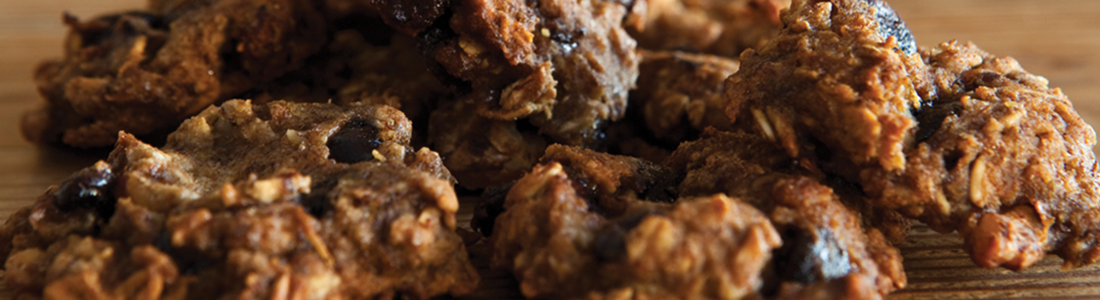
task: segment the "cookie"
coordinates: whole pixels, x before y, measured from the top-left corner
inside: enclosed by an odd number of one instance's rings
[[[5,273],[10,287],[20,294],[38,297],[139,295],[142,299],[203,297],[344,299],[404,296],[425,299],[436,295],[472,293],[479,279],[467,257],[462,240],[455,232],[458,204],[451,177],[434,151],[408,147],[411,123],[395,108],[368,105],[298,104],[279,101],[255,106],[248,101],[234,100],[210,108],[183,123],[162,149],[154,148],[123,132],[111,157],[77,173],[11,217],[0,231],[0,237],[12,244],[6,255]]]
[[[902,143],[909,138],[916,123],[909,111],[923,104],[917,88],[924,75],[924,66],[919,57],[895,50],[899,43],[891,36],[882,36],[875,16],[882,7],[860,0],[840,0],[836,1],[794,1],[791,8],[783,17],[785,28],[779,35],[765,45],[742,53],[740,71],[727,80],[725,89],[730,102],[726,112],[730,118],[758,131],[781,144],[793,158],[810,151],[809,143],[822,143],[837,156],[858,164],[878,165],[888,170],[902,169],[905,163]],[[813,140],[801,140],[811,135]]]
[[[865,191],[875,200],[874,205],[893,209],[918,219],[940,232],[957,230],[965,240],[965,248],[978,265],[989,268],[1000,266],[1017,270],[1033,265],[1048,252],[1062,256],[1067,266],[1080,266],[1097,261],[1095,233],[1099,227],[1100,183],[1093,147],[1096,142],[1094,130],[1078,115],[1068,97],[1056,88],[1050,88],[1045,78],[1028,73],[1012,58],[994,56],[968,43],[949,42],[920,52],[930,69],[932,89],[937,92],[914,115],[919,123],[912,143],[906,145],[906,167],[898,173],[875,168],[863,169],[858,178]]]
[[[491,225],[492,266],[511,270],[520,282],[520,291],[529,297],[606,299],[626,296],[689,299],[836,297],[878,297],[906,285],[899,254],[876,229],[863,229],[859,213],[847,208],[829,188],[807,176],[785,173],[757,157],[741,157],[744,153],[715,151],[714,147],[729,147],[725,140],[708,138],[682,146],[664,166],[636,158],[609,154],[552,144],[539,165],[510,188],[499,209],[479,206],[479,218],[499,213],[492,222],[473,220],[480,229]],[[724,180],[718,174],[760,175],[758,180]],[[720,185],[709,189],[698,184],[703,181]],[[740,195],[727,197],[727,191]]]
[[[1068,266],[1080,266],[1096,261],[1094,233],[1098,225],[1098,181],[1094,154],[1095,132],[1077,114],[1068,98],[1043,78],[1026,72],[1014,59],[994,56],[970,44],[951,42],[908,55],[904,30],[883,28],[897,25],[876,1],[838,1],[796,1],[784,19],[788,27],[766,46],[742,56],[742,71],[728,78],[726,90],[731,102],[727,112],[731,118],[780,145],[791,159],[812,161],[824,171],[857,185],[866,196],[866,205],[918,219],[940,233],[958,231],[965,241],[964,248],[978,265],[1019,270],[1034,264],[1048,252],[1060,255]]]
[[[169,129],[212,104],[247,90],[254,84],[272,79],[301,66],[307,57],[319,51],[326,38],[324,21],[313,2],[304,0],[225,0],[221,1],[151,1],[147,10],[107,15],[84,21],[71,16],[64,17],[70,31],[66,39],[63,58],[41,63],[34,72],[34,80],[46,104],[23,115],[21,130],[27,140],[42,143],[61,143],[82,148],[111,146],[120,130],[142,135]]]
[[[631,30],[631,35],[637,39],[640,48],[651,50],[678,51],[709,54],[731,58],[736,58],[743,50],[760,46],[778,33],[782,26],[779,16],[781,10],[790,6],[790,0],[696,0],[692,1],[676,0],[646,0],[646,10],[640,21],[642,25],[640,29]]]
[[[666,166],[685,175],[676,188],[682,197],[720,193],[742,200],[765,212],[780,233],[784,245],[774,253],[774,278],[777,297],[807,298],[810,293],[825,293],[830,296],[821,298],[861,298],[869,296],[883,296],[906,285],[907,280],[902,268],[900,252],[889,242],[883,232],[902,235],[890,239],[903,241],[910,224],[903,218],[886,218],[878,215],[890,213],[875,211],[866,206],[867,199],[857,192],[846,191],[830,178],[811,161],[792,159],[775,145],[762,136],[741,132],[726,132],[710,129],[698,140],[683,143],[665,162]]]
[[[713,127],[723,130],[733,130],[732,121],[723,113],[729,102],[725,94],[724,83],[726,78],[738,70],[738,61],[711,55],[693,54],[675,51],[641,51],[642,61],[639,68],[638,88],[630,92],[631,110],[639,109],[646,126],[651,132],[654,138],[667,144],[677,145],[681,142],[696,138],[704,128]]]
[[[507,121],[526,119],[552,141],[572,145],[587,145],[598,141],[607,122],[622,118],[626,109],[628,92],[633,88],[637,75],[638,59],[635,52],[636,43],[623,28],[622,23],[631,6],[609,1],[572,0],[531,2],[516,1],[452,1],[450,9],[454,12],[450,16],[441,18],[418,35],[422,52],[441,81],[457,87],[462,101],[474,106],[474,110],[481,117]]]

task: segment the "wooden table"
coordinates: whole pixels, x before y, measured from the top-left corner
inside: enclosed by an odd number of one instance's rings
[[[912,29],[920,46],[931,46],[951,39],[970,40],[993,54],[1016,57],[1024,67],[1033,73],[1046,76],[1053,86],[1061,87],[1088,123],[1100,125],[1100,0],[891,0],[891,4],[896,8]],[[80,17],[90,17],[99,13],[138,8],[145,4],[140,0],[0,0],[0,171],[0,220],[4,220],[14,210],[29,203],[50,185],[58,183],[75,170],[91,164],[105,153],[80,153],[30,145],[19,136],[18,125],[21,113],[41,102],[30,78],[32,69],[39,60],[61,55],[61,40],[65,32],[60,20],[61,11],[68,11]],[[1049,257],[1027,271],[1018,273],[1000,269],[988,270],[975,267],[958,247],[961,242],[954,236],[943,236],[921,227],[915,229],[909,241],[900,246],[906,259],[905,264],[910,286],[890,297],[896,299],[1100,297],[1100,267],[1091,267],[1064,272],[1060,270],[1060,259]],[[487,299],[510,298],[518,295],[507,273],[487,273],[483,290],[472,297]]]

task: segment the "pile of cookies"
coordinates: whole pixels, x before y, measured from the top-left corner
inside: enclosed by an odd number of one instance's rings
[[[958,231],[976,265],[1021,270],[1052,252],[1074,267],[1100,259],[1100,179],[1092,148],[1097,138],[1061,92],[1008,57],[993,56],[968,43],[951,42],[920,49],[898,15],[883,0],[414,0],[154,0],[144,9],[83,20],[68,15],[63,58],[42,63],[33,75],[46,104],[24,115],[21,128],[27,140],[76,148],[115,147],[107,158],[76,173],[9,218],[0,231],[6,286],[25,299],[385,299],[467,295],[478,289],[479,275],[465,249],[473,244],[489,248],[491,267],[511,271],[524,297],[546,299],[878,299],[907,285],[896,243],[904,241],[914,219],[945,233]],[[478,198],[470,227],[456,221],[460,197]]]

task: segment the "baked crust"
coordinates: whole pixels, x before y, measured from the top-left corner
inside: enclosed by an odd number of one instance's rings
[[[233,100],[207,110],[183,123],[160,150],[123,133],[109,159],[77,173],[12,217],[0,231],[0,237],[13,244],[6,256],[5,280],[19,294],[50,297],[88,293],[99,298],[131,295],[143,299],[164,299],[236,297],[251,299],[335,299],[390,298],[397,294],[423,299],[436,295],[472,293],[479,279],[467,257],[461,237],[455,233],[455,216],[458,206],[451,179],[436,153],[424,148],[414,152],[408,145],[410,122],[395,108],[368,105],[296,104],[279,101],[256,107],[247,101]]]
[[[746,49],[758,47],[777,34],[782,27],[780,19],[780,11],[790,6],[790,0],[648,0],[646,4],[645,14],[641,18],[641,26],[640,30],[629,27],[632,35],[638,40],[640,48],[652,50],[680,51],[710,54],[734,58]]]
[[[667,144],[675,145],[688,140],[695,139],[704,128],[711,127],[727,131],[733,129],[732,121],[723,113],[730,101],[725,95],[724,83],[726,78],[737,71],[739,65],[736,60],[704,54],[693,54],[676,51],[643,51],[639,53],[643,59],[639,69],[638,88],[632,91],[630,97],[632,108],[639,110],[647,128],[651,131],[653,137]]]
[[[490,243],[493,247],[492,266],[512,270],[520,282],[520,291],[527,297],[543,297],[563,299],[619,299],[623,297],[659,298],[706,298],[715,296],[737,298],[752,294],[763,283],[759,275],[772,250],[780,245],[778,234],[762,214],[748,205],[721,195],[681,199],[675,205],[637,200],[611,199],[595,195],[614,190],[594,187],[606,183],[618,186],[618,178],[598,178],[616,180],[584,186],[558,162],[537,165],[531,173],[518,181],[510,191],[504,205],[505,210],[496,220]],[[611,207],[599,203],[606,199],[615,202]]]
[[[843,191],[843,187],[832,188],[828,184],[843,186],[844,182],[834,182],[811,161],[792,159],[764,137],[740,132],[722,132],[710,128],[699,140],[683,143],[666,161],[665,165],[685,175],[677,188],[681,197],[722,193],[742,200],[765,212],[781,235],[784,246],[776,251],[774,280],[778,286],[777,298],[806,298],[811,291],[826,299],[878,297],[904,287],[907,280],[902,268],[900,252],[892,246],[883,233],[907,233],[909,222],[901,218],[884,220],[878,214],[891,213],[875,211],[864,205],[868,200],[860,194]],[[904,235],[892,239],[904,240]]]
[[[687,143],[669,158],[671,169],[640,159],[557,145],[549,146],[541,164],[510,187],[497,217],[493,208],[479,206],[479,217],[495,217],[495,222],[474,221],[482,231],[491,225],[492,266],[511,270],[520,282],[520,290],[528,297],[607,299],[626,296],[686,299],[799,298],[876,298],[906,285],[899,251],[890,245],[877,229],[863,230],[860,214],[844,205],[830,189],[810,177],[773,170],[775,163],[765,156],[788,161],[782,152],[772,150],[767,155],[745,156],[762,149],[741,152],[721,150],[747,135],[724,135],[712,130],[704,140]],[[762,139],[741,141],[774,148]],[[750,181],[732,174],[758,177]],[[704,187],[702,182],[718,185]],[[726,192],[740,195],[727,197]]]
[[[88,21],[80,21],[66,14],[64,20],[70,29],[61,59],[42,62],[35,71],[35,83],[47,104],[25,114],[22,121],[22,134],[29,140],[41,143],[61,143],[82,148],[108,146],[116,140],[118,130],[143,135],[173,126],[211,105],[248,89],[256,83],[272,79],[300,66],[308,56],[319,51],[326,37],[324,20],[311,0],[226,0],[222,1],[151,1],[148,10],[101,16]]]
[[[1046,79],[1026,72],[1013,58],[993,56],[968,43],[948,42],[922,52],[930,71],[930,81],[936,94],[916,114],[921,123],[914,142],[906,146],[906,168],[900,172],[887,172],[873,168],[864,169],[859,175],[860,181],[877,206],[890,208],[919,219],[940,232],[958,230],[965,240],[965,248],[978,265],[989,268],[1000,266],[1017,270],[1034,264],[1047,252],[1059,254],[1068,266],[1080,266],[1094,262],[1098,258],[1095,237],[1100,209],[1096,160],[1092,149],[1096,142],[1094,130],[1077,114],[1068,98],[1059,89],[1048,87]]]
[[[472,105],[479,116],[499,120],[527,119],[553,141],[573,145],[587,145],[597,140],[607,121],[621,119],[626,109],[628,91],[633,88],[637,73],[636,42],[626,33],[621,24],[630,8],[612,1],[568,0],[531,2],[518,0],[500,1],[468,0],[451,2],[453,15],[437,20],[435,24],[418,35],[423,54],[434,63],[435,72],[444,82],[458,86],[463,95],[458,99]]]
[[[951,42],[910,55],[904,41],[908,30],[886,30],[890,22],[878,1],[837,1],[796,1],[784,18],[787,28],[767,45],[742,55],[742,71],[728,78],[726,90],[731,102],[727,113],[740,124],[776,142],[793,158],[818,162],[823,170],[858,184],[872,206],[881,210],[892,210],[925,223],[940,232],[958,231],[966,242],[964,247],[978,265],[989,268],[1000,266],[1015,270],[1026,268],[1050,252],[1060,255],[1068,266],[1082,266],[1100,258],[1094,250],[1098,203],[1094,132],[1073,109],[1067,97],[1041,77],[1025,72],[1014,59],[993,56],[970,44]]]

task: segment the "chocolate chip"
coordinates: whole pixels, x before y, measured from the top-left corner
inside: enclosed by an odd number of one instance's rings
[[[333,135],[329,139],[326,145],[329,149],[330,153],[329,158],[341,163],[355,163],[374,159],[372,152],[381,145],[382,141],[378,136],[378,129],[371,125],[369,121],[360,118],[356,118],[348,121]]]
[[[796,228],[785,230],[782,238],[783,246],[776,251],[775,263],[776,273],[781,279],[807,283],[821,282],[846,276],[851,270],[848,254],[828,229],[820,228],[813,230],[807,230]]]
[[[115,202],[112,191],[115,184],[115,176],[109,168],[97,165],[83,169],[75,173],[65,180],[54,193],[54,206],[63,211],[70,211],[80,209],[94,209],[101,218],[108,219],[113,215]]]

